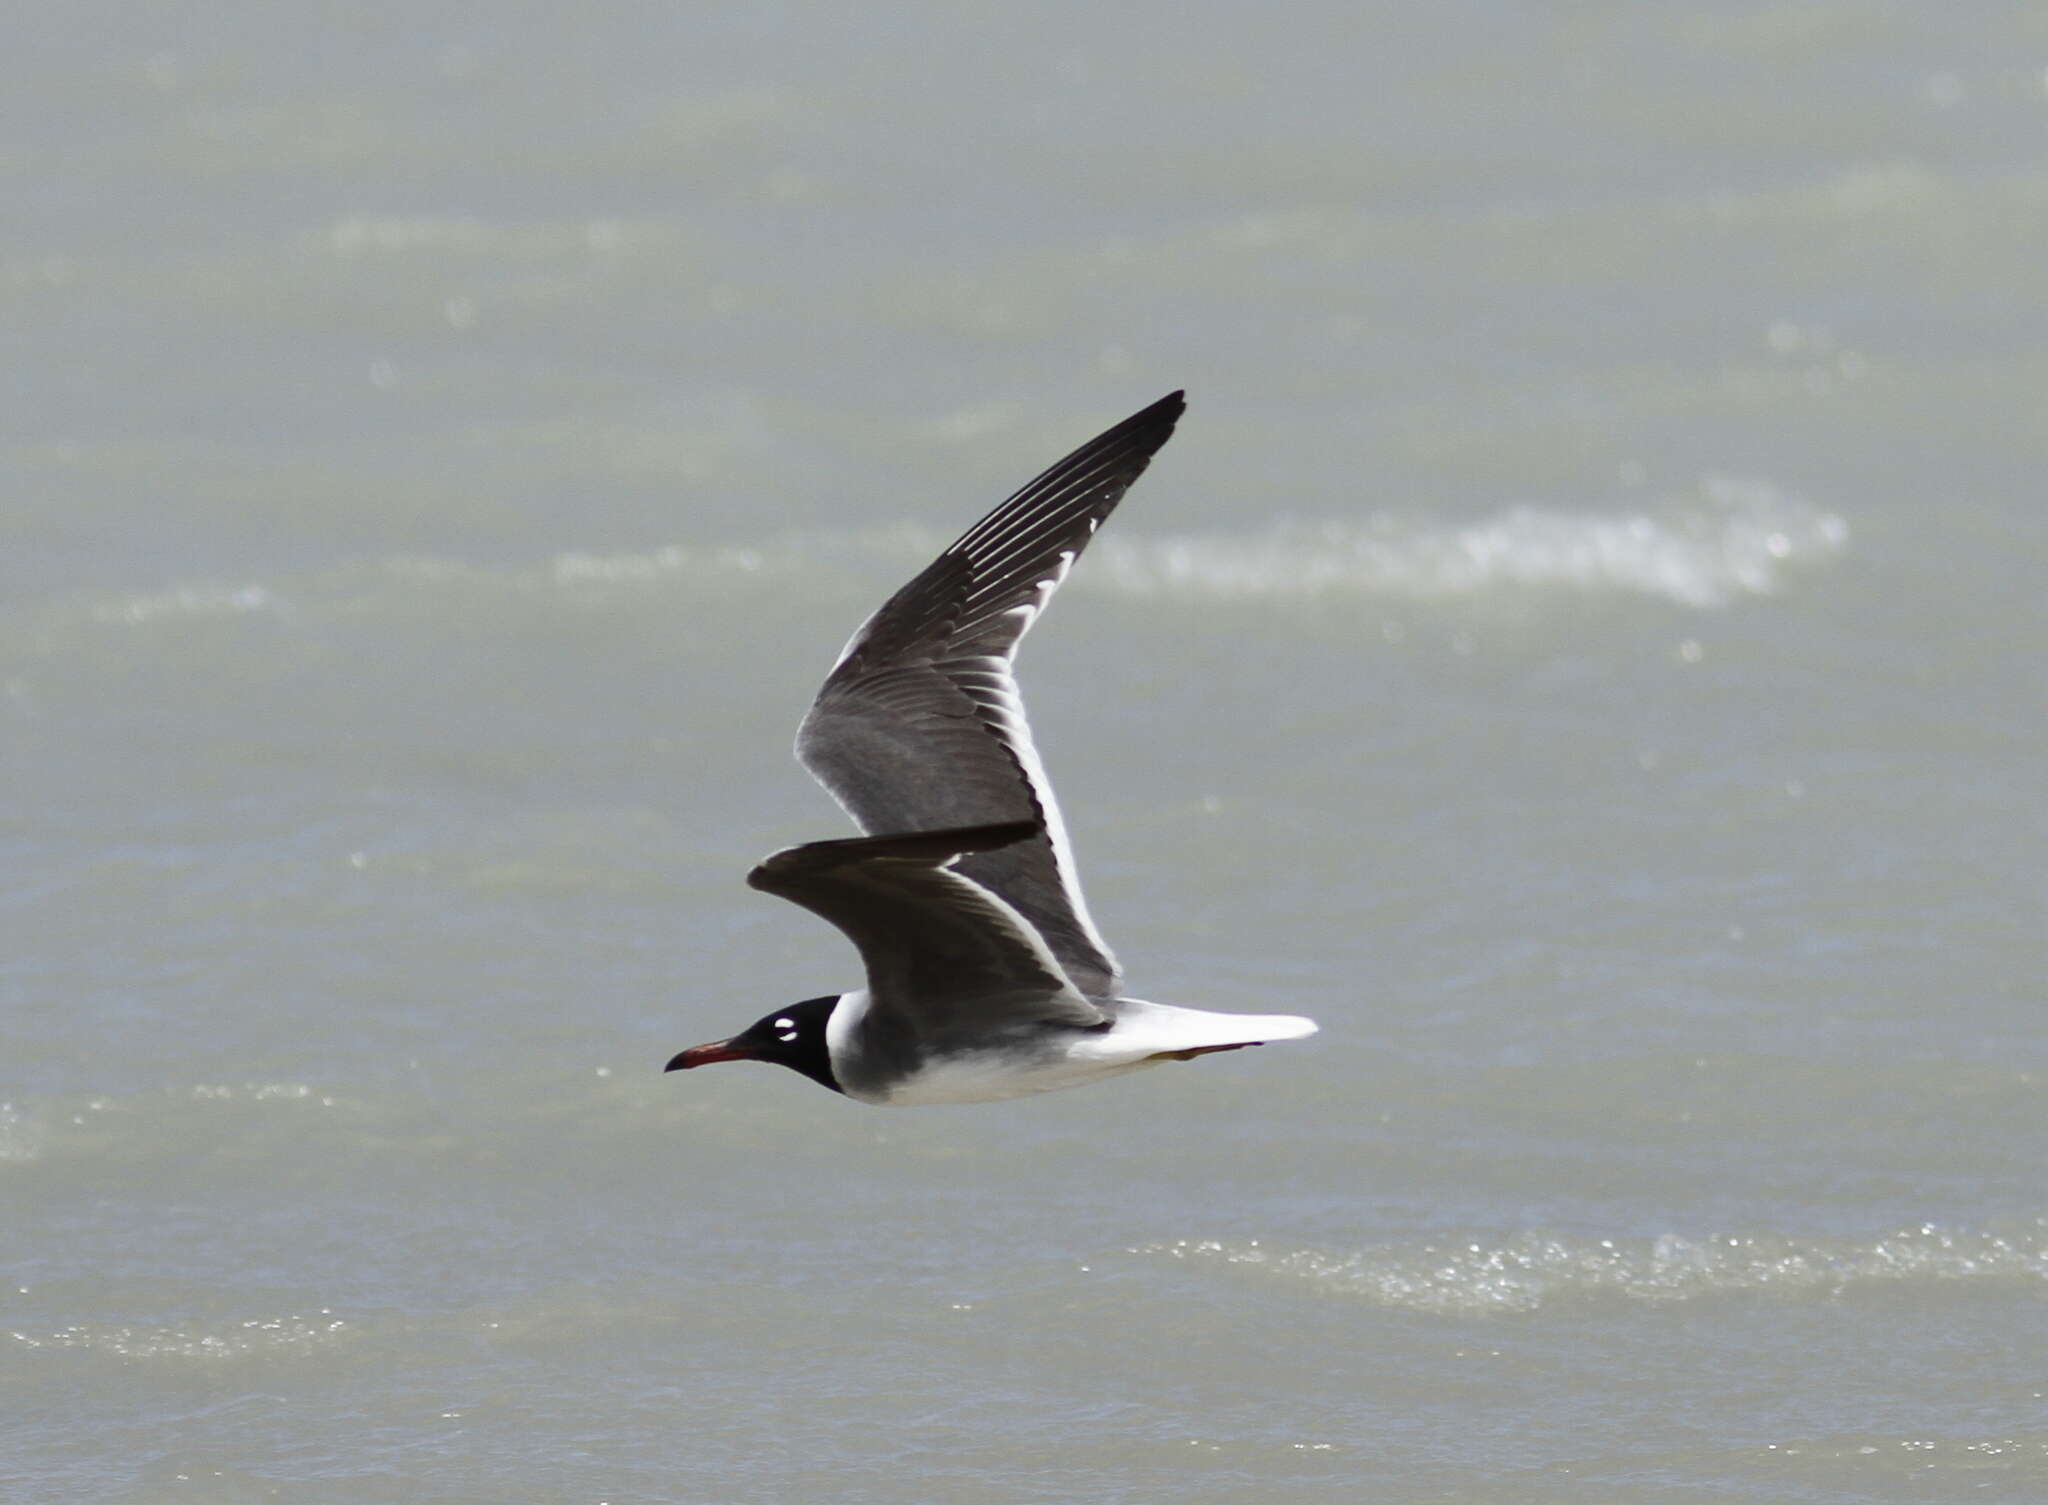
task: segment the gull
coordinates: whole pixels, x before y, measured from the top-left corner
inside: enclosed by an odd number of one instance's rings
[[[780,1008],[734,1036],[681,1051],[666,1066],[671,1072],[740,1059],[780,1064],[863,1104],[900,1106],[986,1102],[1078,1086],[1157,1064],[1311,1035],[1318,1025],[1304,1016],[1221,1013],[1125,997],[1120,968],[1084,903],[1067,832],[1028,725],[1012,666],[1017,647],[1097,530],[1173,432],[1186,404],[1176,391],[1081,446],[996,507],[876,611],[848,640],[799,728],[795,754],[865,834],[795,846],[768,856],[746,882],[812,912],[842,931],[859,953],[866,985]]]

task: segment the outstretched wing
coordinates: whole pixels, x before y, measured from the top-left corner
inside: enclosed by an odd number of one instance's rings
[[[775,852],[748,875],[749,886],[783,897],[822,917],[846,934],[860,952],[868,978],[871,1024],[925,1044],[959,1031],[980,1038],[1001,1033],[1004,1027],[1062,1023],[1085,1028],[1101,1024],[1106,1015],[1074,990],[1057,959],[1010,905],[952,867],[963,856],[1001,850],[1042,834],[1035,820],[957,829],[817,842]]]
[[[1094,533],[1173,431],[1185,403],[1177,391],[1116,426],[1061,460],[986,516],[879,609],[850,640],[798,731],[797,756],[865,832],[902,832],[1028,820],[1040,829],[1010,845],[965,855],[954,870],[991,891],[1035,930],[1078,990],[1092,998],[1113,998],[1120,971],[1088,914],[1058,806],[1031,736],[1011,665],[1018,644]]]

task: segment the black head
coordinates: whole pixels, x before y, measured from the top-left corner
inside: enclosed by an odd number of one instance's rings
[[[672,1072],[729,1060],[759,1060],[786,1066],[837,1092],[842,1090],[832,1071],[826,1041],[826,1022],[840,994],[809,999],[770,1014],[733,1037],[690,1048],[674,1056],[665,1069]]]

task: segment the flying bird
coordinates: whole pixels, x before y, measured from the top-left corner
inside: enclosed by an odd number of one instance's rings
[[[748,885],[800,905],[841,930],[860,953],[866,986],[799,1002],[767,1015],[735,1036],[682,1051],[667,1064],[670,1071],[741,1059],[779,1063],[863,1104],[902,1105],[984,1102],[1073,1087],[1155,1064],[1313,1034],[1318,1026],[1304,1016],[1225,1014],[1124,997],[1120,967],[1088,913],[1061,815],[1029,729],[1011,666],[1017,647],[1101,524],[1172,434],[1186,404],[1176,391],[1081,446],[995,508],[892,597],[851,636],[799,728],[795,754],[866,835],[799,845],[773,854],[748,874]]]

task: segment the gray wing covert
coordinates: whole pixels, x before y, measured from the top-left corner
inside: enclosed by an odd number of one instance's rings
[[[1076,993],[1055,957],[1008,904],[954,869],[963,854],[989,852],[1038,834],[1036,822],[1013,822],[960,829],[809,843],[773,854],[750,873],[747,883],[804,907],[840,929],[857,947],[867,973],[874,1027],[899,1029],[926,1043],[956,1033],[979,1039],[1006,1025],[1058,1023],[1085,1028],[1101,1024],[1105,1014]]]

